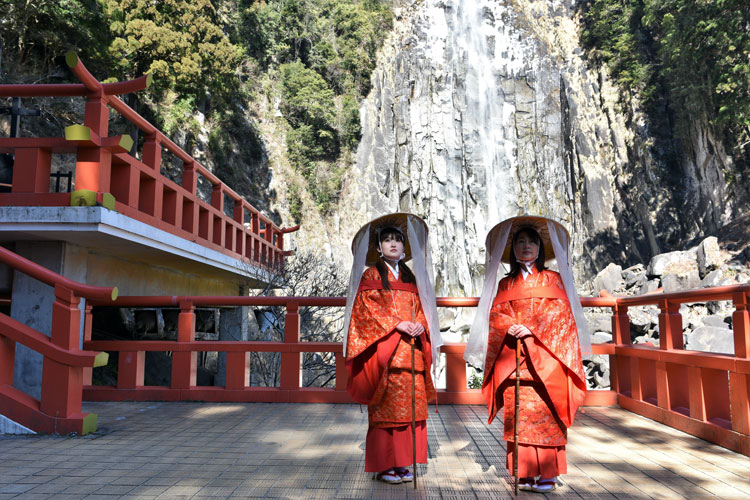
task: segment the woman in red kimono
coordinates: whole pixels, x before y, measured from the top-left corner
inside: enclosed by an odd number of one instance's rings
[[[567,472],[565,449],[568,428],[572,425],[577,409],[585,397],[586,389],[579,338],[581,331],[587,331],[568,265],[566,252],[568,236],[563,227],[554,221],[538,217],[516,217],[497,226],[488,235],[488,248],[493,244],[500,245],[487,253],[510,264],[510,272],[498,284],[491,303],[485,299],[485,310],[489,306],[489,314],[473,325],[471,343],[481,336],[486,346],[483,363],[485,370],[482,392],[488,405],[490,423],[504,405],[504,438],[507,443],[507,467],[513,475],[515,387],[516,367],[515,353],[517,341],[522,343],[520,378],[518,433],[518,471],[520,488],[537,492],[549,492],[558,486],[558,476]],[[544,262],[556,257],[560,273],[547,269]],[[471,362],[480,354],[468,347],[466,357]],[[483,336],[474,332],[484,328],[487,333]],[[489,287],[485,284],[484,296]]]
[[[405,467],[413,462],[412,435],[412,359],[414,363],[414,413],[417,463],[427,463],[427,439],[426,435],[427,403],[435,399],[436,393],[430,374],[433,356],[434,341],[437,318],[434,293],[429,284],[430,280],[425,267],[426,227],[421,219],[409,214],[393,214],[375,220],[360,230],[352,243],[355,255],[350,288],[356,290],[356,294],[350,292],[347,308],[347,337],[345,345],[346,365],[349,377],[347,389],[355,401],[368,405],[369,426],[366,440],[365,471],[378,473],[377,479],[394,484],[413,480],[413,473]],[[365,251],[363,239],[367,239],[366,271],[358,270],[358,255]],[[420,258],[415,260],[415,273],[404,263],[412,257],[412,252],[418,253]],[[411,246],[406,233],[414,233]],[[415,350],[412,358],[412,344]]]

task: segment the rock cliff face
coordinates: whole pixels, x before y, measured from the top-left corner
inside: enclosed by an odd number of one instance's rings
[[[681,164],[667,168],[654,158],[659,147],[650,137],[646,118],[639,111],[634,97],[622,98],[603,72],[589,66],[579,43],[575,1],[424,0],[397,7],[395,28],[381,54],[373,80],[373,90],[361,108],[363,132],[355,167],[343,191],[332,244],[348,256],[349,236],[368,219],[389,211],[409,211],[423,216],[429,225],[439,295],[478,295],[484,268],[484,239],[490,227],[507,217],[523,213],[548,215],[566,224],[573,236],[573,253],[579,278],[592,276],[612,260],[625,266],[640,262],[727,222],[735,208],[723,202],[726,183],[721,170],[728,160],[719,145],[697,121]]]

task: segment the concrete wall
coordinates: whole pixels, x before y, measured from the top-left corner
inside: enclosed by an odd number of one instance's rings
[[[11,317],[48,336],[51,336],[52,316],[52,305],[55,300],[53,288],[34,279],[23,273],[15,271],[11,301]],[[61,242],[36,242],[18,241],[15,246],[16,253],[68,278],[86,283],[86,272],[87,250],[81,247]],[[19,343],[17,343],[14,371],[14,387],[38,399],[41,397],[42,363],[43,356]],[[82,328],[85,301],[81,300],[81,322]]]
[[[216,278],[191,272],[189,262],[182,264],[182,268],[171,268],[138,260],[138,254],[130,258],[117,257],[100,254],[95,250],[64,242],[36,241],[17,241],[15,249],[16,253],[70,279],[95,286],[117,286],[121,295],[239,295],[241,276],[233,280]],[[11,300],[11,317],[49,336],[52,322],[52,305],[55,299],[53,288],[19,272],[15,272]],[[21,344],[17,344],[14,374],[14,386],[39,400],[41,394],[42,366],[43,356]],[[83,315],[85,300],[81,300],[81,324],[83,329]],[[81,343],[84,334],[81,329]]]
[[[192,271],[188,261],[178,267],[171,267],[139,261],[137,255],[127,258],[104,255],[92,250],[88,253],[87,264],[87,284],[95,286],[117,286],[121,296],[132,295],[238,295],[241,277],[230,280],[200,274]]]

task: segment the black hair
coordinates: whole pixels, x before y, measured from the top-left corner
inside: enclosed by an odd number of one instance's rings
[[[516,243],[521,234],[525,234],[535,240],[539,246],[539,250],[537,258],[534,265],[539,272],[540,272],[546,269],[545,262],[546,258],[544,245],[538,232],[534,228],[526,226],[519,229],[513,236],[510,249],[510,272],[506,275],[514,278],[521,272],[521,264],[517,262],[514,249]]]
[[[380,275],[381,281],[384,289],[391,290],[391,287],[388,281],[388,269],[382,258],[374,264]],[[410,268],[402,260],[398,262],[399,272],[404,283],[417,283],[414,275]],[[395,228],[386,228],[379,233],[378,240],[379,244],[389,236],[394,236],[401,242],[405,244],[406,243],[405,238],[402,232]]]

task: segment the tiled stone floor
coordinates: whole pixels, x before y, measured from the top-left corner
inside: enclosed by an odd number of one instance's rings
[[[504,467],[504,442],[499,439],[499,422],[486,426],[486,408],[475,406],[440,406],[440,414],[431,413],[428,428],[430,464],[421,467],[417,491],[412,484],[389,485],[375,481],[363,469],[367,415],[356,405],[302,404],[85,403],[85,410],[99,414],[99,431],[86,437],[0,436],[0,500],[83,499],[194,499],[287,498],[292,499],[365,498],[388,499],[477,499],[512,498],[512,487]],[[585,408],[569,433],[568,472],[564,486],[547,495],[521,491],[519,498],[629,499],[633,498],[750,499],[750,459],[618,408]]]

